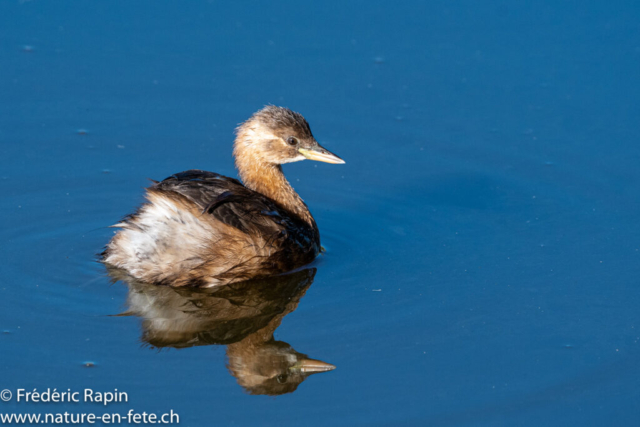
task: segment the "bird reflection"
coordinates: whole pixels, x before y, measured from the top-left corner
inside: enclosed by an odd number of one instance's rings
[[[121,315],[134,315],[142,318],[142,341],[155,348],[184,348],[196,346],[221,344],[227,345],[228,369],[238,382],[249,394],[276,395],[293,392],[311,374],[333,370],[336,366],[309,357],[294,350],[289,344],[274,339],[274,333],[285,316],[296,309],[301,299],[313,281],[316,271],[314,267],[285,275],[236,283],[218,288],[200,289],[178,288],[146,284],[131,277],[122,270],[109,268],[109,274],[115,281],[121,280],[128,286],[127,311]]]

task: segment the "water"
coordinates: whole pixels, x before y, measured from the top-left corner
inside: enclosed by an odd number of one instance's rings
[[[250,6],[209,2],[54,2],[13,0],[0,3],[0,212],[1,232],[0,389],[126,391],[130,401],[103,406],[96,403],[32,404],[0,402],[0,412],[167,412],[174,409],[183,425],[278,425],[583,426],[632,425],[640,414],[639,367],[640,182],[638,132],[640,113],[640,8],[633,2],[454,2],[365,2],[304,4],[280,1]],[[203,335],[200,322],[156,325],[158,317],[131,302],[136,295],[152,298],[154,289],[135,294],[135,284],[113,283],[95,257],[114,232],[107,227],[140,204],[147,178],[161,179],[175,172],[197,167],[234,176],[231,147],[234,126],[266,103],[288,106],[305,114],[318,140],[348,162],[343,167],[305,162],[286,166],[285,173],[316,216],[327,252],[311,267],[311,282],[288,288],[288,302],[257,292],[256,303],[268,308],[260,320],[240,310],[241,330],[208,326],[219,319],[214,309],[204,314],[205,328],[223,335]],[[276,396],[251,394],[232,366],[238,343],[257,331],[282,354],[302,354],[337,367],[296,383],[297,390]],[[167,294],[157,308],[219,297]],[[150,343],[149,331],[171,340]]]

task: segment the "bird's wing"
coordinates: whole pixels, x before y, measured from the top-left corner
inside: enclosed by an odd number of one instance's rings
[[[156,190],[175,192],[185,197],[202,209],[203,214],[208,214],[220,221],[245,233],[259,233],[263,235],[276,234],[280,233],[289,226],[291,221],[295,221],[287,211],[280,207],[270,199],[247,188],[237,180],[216,173],[198,170],[190,170],[175,174],[156,184],[152,188]]]
[[[188,199],[203,209],[218,197],[222,193],[238,188],[245,188],[239,181],[216,173],[198,170],[187,170],[173,175],[153,185],[151,188],[155,190],[170,191],[180,194]]]

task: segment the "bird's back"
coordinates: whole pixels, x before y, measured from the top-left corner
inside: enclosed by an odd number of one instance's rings
[[[188,170],[174,175],[147,188],[147,202],[137,212],[129,216],[116,226],[121,228],[104,251],[104,262],[127,270],[133,276],[144,281],[181,286],[185,285],[206,286],[229,283],[289,271],[312,261],[319,252],[319,235],[315,224],[310,225],[269,198],[247,188],[237,180],[214,173],[197,170]]]

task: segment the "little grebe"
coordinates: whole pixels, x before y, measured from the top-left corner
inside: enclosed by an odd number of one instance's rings
[[[177,286],[216,286],[293,270],[312,261],[320,252],[320,241],[318,228],[308,208],[283,175],[281,164],[308,159],[340,164],[345,162],[319,145],[302,115],[282,107],[266,106],[238,127],[234,148],[235,163],[243,182],[211,172],[191,170],[176,174],[147,188],[147,203],[114,227],[121,228],[106,247],[102,257],[105,263],[125,270],[134,277],[147,282]]]

